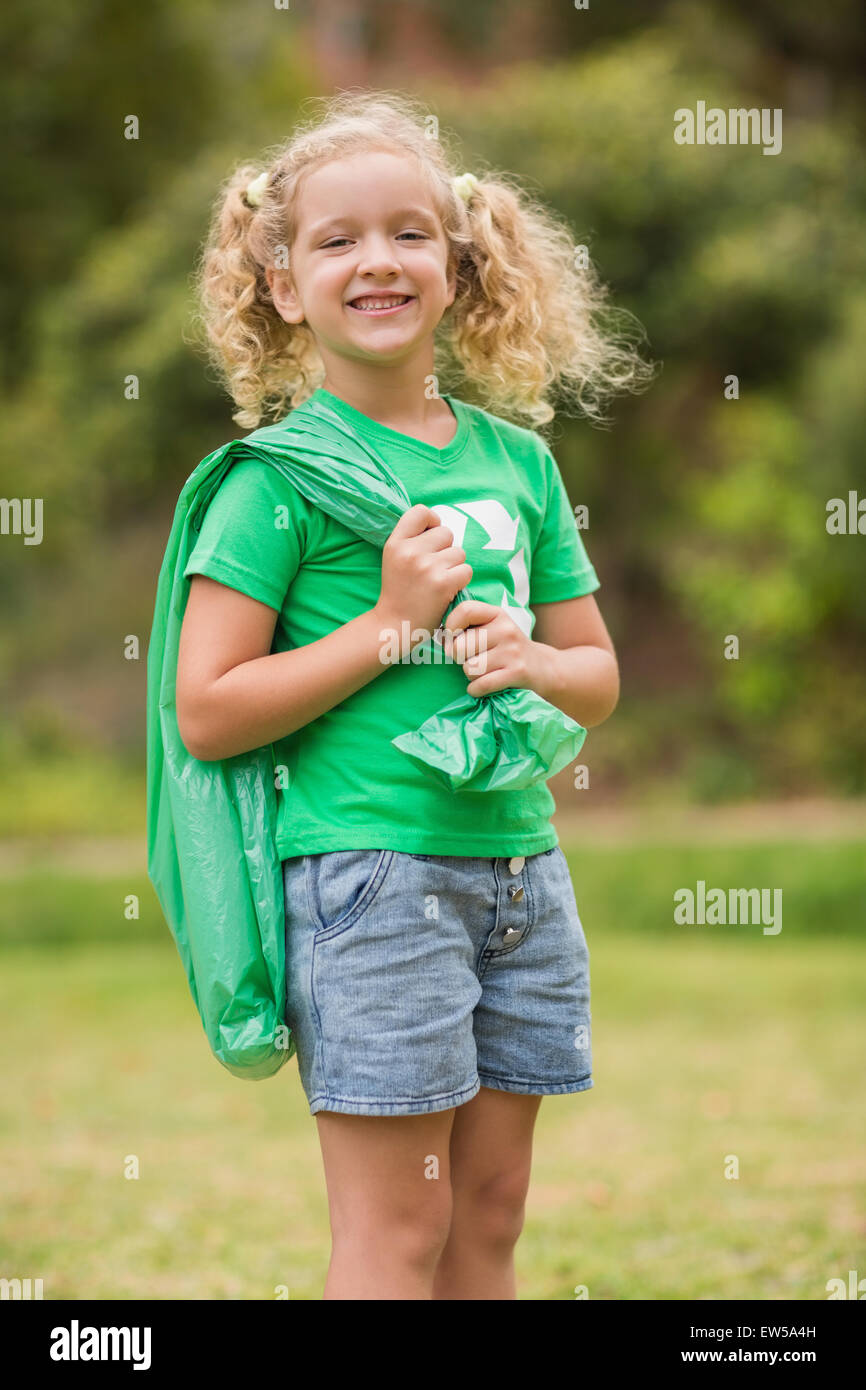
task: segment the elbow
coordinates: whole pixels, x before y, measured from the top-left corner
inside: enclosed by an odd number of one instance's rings
[[[228,724],[212,706],[203,708],[200,704],[189,705],[177,702],[177,726],[182,743],[191,757],[202,762],[218,762],[250,751],[261,745],[252,741],[247,741],[240,736],[234,720]]]
[[[197,761],[209,762],[218,760],[220,756],[218,752],[207,740],[188,732],[178,724],[178,728],[182,742],[188,754]]]
[[[609,694],[609,704],[603,717],[606,721],[618,706],[621,692],[621,685],[619,669],[614,658],[612,681],[611,688]]]
[[[188,709],[178,705],[176,713],[178,730],[181,740],[188,754],[194,759],[205,762],[216,761],[225,756],[218,747],[210,729]]]
[[[610,676],[603,694],[600,692],[595,709],[592,712],[592,717],[581,721],[587,729],[596,727],[606,721],[614,712],[619,702],[621,687],[619,669],[616,660],[612,658]]]

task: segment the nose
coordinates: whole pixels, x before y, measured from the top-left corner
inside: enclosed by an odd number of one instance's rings
[[[387,237],[373,235],[364,239],[361,247],[357,269],[359,274],[380,277],[401,274],[401,265],[391,243]]]

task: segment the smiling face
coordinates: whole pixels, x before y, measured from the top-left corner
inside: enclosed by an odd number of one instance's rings
[[[415,160],[397,154],[377,151],[355,155],[322,165],[302,181],[297,200],[295,237],[290,250],[290,271],[267,271],[275,306],[283,319],[291,323],[306,322],[314,335],[327,372],[334,357],[375,364],[413,363],[432,371],[434,330],[455,296],[456,280],[448,268],[447,242],[427,183]]]

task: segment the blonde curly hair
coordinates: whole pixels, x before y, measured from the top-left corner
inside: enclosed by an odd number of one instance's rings
[[[384,150],[415,158],[428,179],[457,280],[456,296],[437,329],[434,355],[437,377],[464,379],[481,407],[537,428],[554,418],[550,395],[558,392],[563,408],[605,425],[602,402],[617,390],[641,390],[654,371],[634,350],[644,331],[629,312],[605,307],[607,293],[563,222],[507,174],[480,172],[466,201],[454,179],[458,166],[437,134],[431,139],[431,117],[421,104],[402,93],[349,90],[318,101],[319,110],[296,128],[287,142],[268,151],[265,168],[242,162],[222,186],[195,277],[207,349],[237,408],[232,418],[245,429],[282,418],[322,384],[325,370],[308,324],[287,324],[275,309],[265,270],[278,264],[290,267],[301,179],[328,162],[360,152]],[[259,182],[251,206],[245,192],[256,178]]]

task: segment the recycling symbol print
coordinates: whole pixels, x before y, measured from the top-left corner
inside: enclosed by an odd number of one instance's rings
[[[471,565],[472,559],[464,539],[469,520],[476,522],[487,535],[487,541],[480,549],[487,551],[500,551],[511,552],[507,567],[511,578],[510,586],[497,582],[498,593],[495,598],[487,600],[503,608],[527,636],[531,636],[533,616],[528,607],[529,591],[529,580],[523,547],[515,548],[520,517],[512,517],[500,501],[488,498],[451,504],[429,504],[439,517],[441,523],[453,531],[454,545],[466,550],[467,560]],[[476,579],[473,566],[472,591],[477,594],[477,586],[489,587],[491,581],[484,578]]]

